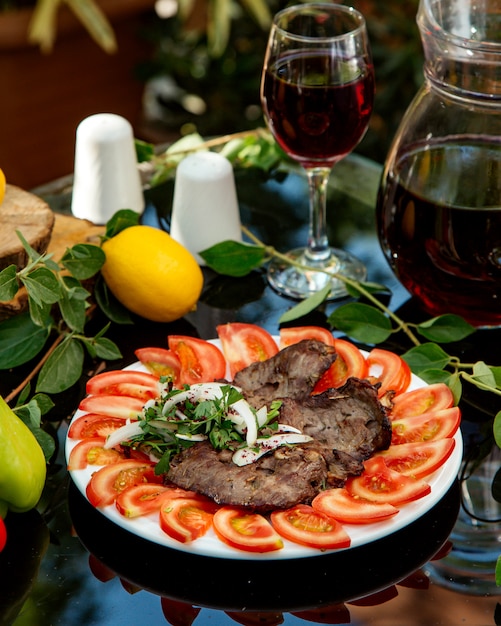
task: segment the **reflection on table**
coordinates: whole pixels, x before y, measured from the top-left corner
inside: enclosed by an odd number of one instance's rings
[[[18,624],[75,624],[99,626],[185,624],[357,624],[362,626],[492,624],[497,607],[496,586],[491,586],[491,595],[474,592],[473,575],[455,590],[448,588],[448,580],[437,581],[437,571],[431,563],[440,564],[452,547],[448,539],[458,513],[460,496],[457,482],[429,513],[388,539],[331,557],[323,556],[279,565],[268,562],[265,569],[223,559],[190,558],[185,554],[153,545],[113,526],[81,496],[69,480],[62,451],[66,429],[64,420],[57,433],[60,447],[57,463],[53,465],[41,507],[42,514],[8,515],[10,542],[0,557],[0,624],[10,624],[23,606]],[[236,320],[259,324],[276,335],[280,317],[293,303],[273,293],[260,271],[240,281],[206,273],[206,286],[197,311],[168,326],[138,320],[133,329],[114,326],[109,335],[122,349],[123,359],[112,367],[121,368],[135,361],[134,349],[148,345],[164,345],[167,334],[190,334],[212,339],[217,324]],[[422,316],[388,269],[376,238],[373,214],[380,167],[354,155],[336,169],[329,189],[329,211],[336,211],[336,231],[330,234],[333,245],[342,245],[360,257],[369,266],[369,280],[386,284],[395,292],[390,305],[412,319]],[[243,222],[263,241],[285,251],[304,240],[307,217],[306,183],[303,176],[294,172],[269,179],[261,172],[237,172],[236,177]],[[467,451],[473,449],[490,425],[497,406],[474,392],[463,401],[463,434]],[[495,362],[499,331],[484,331],[457,346],[462,358]],[[168,229],[172,182],[146,193],[148,203],[144,221]],[[85,379],[58,399],[54,423],[70,418],[85,392]],[[70,197],[53,185],[41,191],[57,211],[68,211]],[[325,325],[325,320],[336,303],[332,303],[296,323]],[[20,373],[1,373],[0,392],[12,387]],[[388,347],[399,351],[399,345],[389,343]]]

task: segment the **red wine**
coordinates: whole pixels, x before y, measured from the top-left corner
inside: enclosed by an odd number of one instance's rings
[[[374,78],[373,67],[365,64],[336,59],[323,52],[297,52],[280,59],[265,70],[262,87],[262,101],[271,131],[282,149],[305,166],[329,166],[353,150],[366,131],[373,106],[374,90]]]
[[[426,310],[433,315],[455,313],[477,326],[501,326],[501,143],[492,138],[463,136],[452,138],[436,145],[418,146],[404,155],[382,183],[377,206],[379,238],[387,259],[401,282],[409,292],[420,300]]]

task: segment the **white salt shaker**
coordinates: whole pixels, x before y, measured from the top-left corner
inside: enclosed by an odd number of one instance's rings
[[[102,113],[85,118],[77,127],[75,153],[74,179],[71,210],[75,217],[89,220],[96,224],[105,224],[119,209],[131,209],[141,214],[144,209],[144,199],[134,144],[133,131],[132,127],[126,119],[116,114]]]
[[[170,232],[171,236],[189,250],[201,265],[205,264],[198,253],[216,244],[226,240],[242,241],[240,217],[232,165],[225,157],[215,152],[203,151],[192,154],[183,159],[177,168],[174,190]]]

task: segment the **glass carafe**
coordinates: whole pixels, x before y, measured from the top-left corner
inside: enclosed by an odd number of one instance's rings
[[[387,158],[378,199],[377,216],[379,239],[388,261],[400,281],[429,314],[457,313],[476,326],[501,326],[501,0],[421,0],[417,17],[425,56],[423,85],[404,116]]]

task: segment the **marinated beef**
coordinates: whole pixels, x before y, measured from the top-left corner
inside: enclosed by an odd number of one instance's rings
[[[367,381],[351,378],[342,388],[327,390],[321,394],[310,395],[316,382],[335,359],[335,351],[331,347],[316,341],[304,341],[284,349],[267,361],[256,363],[238,373],[234,381],[251,405],[258,409],[276,399],[282,400],[279,422],[295,427],[314,439],[309,443],[280,448],[262,457],[254,463],[240,467],[233,463],[231,450],[216,451],[207,441],[186,449],[172,460],[167,479],[183,488],[196,491],[212,498],[219,503],[250,507],[261,512],[290,507],[300,502],[309,503],[322,488],[342,486],[349,476],[359,475],[363,469],[363,461],[369,458],[376,450],[389,448],[391,438],[391,426],[385,410],[378,399],[376,388]]]

